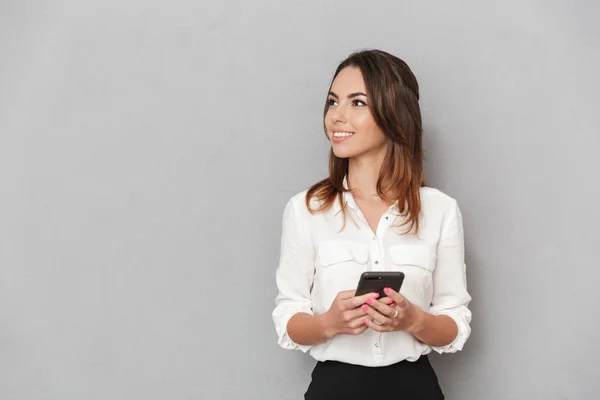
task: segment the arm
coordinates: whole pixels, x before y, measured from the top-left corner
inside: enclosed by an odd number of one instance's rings
[[[414,305],[401,294],[388,288],[384,290],[389,297],[385,298],[380,301],[367,300],[367,304],[372,307],[365,306],[364,309],[372,318],[380,322],[383,325],[377,325],[370,321],[365,320],[365,324],[374,330],[381,332],[400,331],[404,331],[410,333],[422,342],[431,346],[446,346],[453,342],[457,336],[458,330],[458,326],[454,319],[444,315],[435,315],[427,312]],[[395,315],[396,310],[399,312]]]
[[[359,307],[367,302],[372,302],[379,297],[379,293],[369,293],[355,297],[355,290],[346,290],[338,293],[329,310],[323,314],[318,316],[314,316],[301,313],[294,315],[290,320],[288,324],[288,334],[296,343],[307,345],[312,345],[320,343],[339,335],[343,334],[350,335],[358,335],[365,331],[368,327],[363,320],[366,318],[370,321],[372,320],[366,316],[366,311]]]
[[[445,315],[434,315],[419,309],[421,314],[419,319],[412,332],[413,335],[422,342],[431,346],[435,346],[440,347],[449,345],[454,341],[458,333],[458,327],[455,320]]]
[[[426,314],[421,326],[414,332],[417,338],[432,346],[433,350],[439,353],[448,352],[452,353],[462,349],[471,332],[470,324],[472,316],[468,306],[472,298],[467,291],[466,273],[462,216],[458,206],[454,200],[443,222],[442,231],[437,250],[436,267],[433,273],[433,287],[434,291],[430,313]]]
[[[305,313],[297,313],[290,318],[287,327],[288,335],[292,341],[300,345],[309,346],[315,345],[324,342],[333,335],[326,333],[326,327],[323,319],[323,315],[319,316],[312,315]]]
[[[292,199],[287,204],[284,211],[282,226],[280,259],[276,274],[278,293],[275,301],[276,305],[272,315],[278,336],[278,344],[285,349],[297,349],[307,352],[312,345],[324,340],[324,335],[320,328],[319,319],[313,315],[310,292],[313,283],[315,254],[311,241],[308,227],[296,210]]]

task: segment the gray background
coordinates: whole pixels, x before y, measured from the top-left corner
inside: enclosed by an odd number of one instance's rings
[[[337,63],[355,49],[375,46],[398,55],[411,65],[421,84],[428,182],[458,199],[465,219],[469,289],[473,296],[473,334],[463,353],[431,357],[449,399],[594,399],[600,390],[598,334],[600,327],[598,200],[600,101],[600,8],[597,2],[517,1],[488,2],[400,1],[188,1],[113,0],[3,1],[0,11],[0,399],[300,399],[307,385],[313,362],[308,356],[278,349],[271,319],[282,209],[288,198],[326,175],[328,146],[321,129],[321,113],[327,87]]]

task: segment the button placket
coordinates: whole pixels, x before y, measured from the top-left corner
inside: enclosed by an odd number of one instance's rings
[[[377,332],[374,332],[373,341],[372,352],[375,357],[381,357],[383,354],[381,347],[381,340],[380,342],[381,337],[381,333]]]
[[[371,253],[372,255],[373,265],[376,270],[379,267],[380,263],[380,252],[378,243],[376,243],[371,247],[372,249]]]
[[[375,243],[373,247],[372,257],[374,268],[381,269],[382,257],[382,244],[381,239],[388,228],[388,215],[384,214],[380,220],[378,225],[376,234],[374,234],[372,238]],[[386,221],[384,223],[384,217]]]
[[[374,233],[370,230],[370,232],[372,235],[370,249],[370,254],[373,265],[373,269],[377,270],[380,262],[381,254],[380,241],[378,235]]]

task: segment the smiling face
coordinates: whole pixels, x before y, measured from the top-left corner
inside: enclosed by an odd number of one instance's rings
[[[341,70],[334,80],[327,101],[328,109],[325,115],[325,128],[328,136],[331,141],[333,153],[340,158],[351,158],[374,154],[384,153],[387,146],[388,140],[375,121],[370,108],[365,84],[360,68],[350,66]]]

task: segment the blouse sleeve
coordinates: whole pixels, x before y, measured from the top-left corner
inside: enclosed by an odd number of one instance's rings
[[[272,315],[278,336],[278,344],[285,349],[296,349],[306,352],[313,346],[300,345],[292,341],[287,332],[287,325],[292,316],[301,312],[313,315],[311,299],[311,291],[314,275],[314,262],[315,254],[312,244],[306,218],[296,211],[293,198],[287,204],[283,214],[280,257],[279,263],[276,273],[276,280],[278,291],[275,302],[276,305]]]
[[[433,350],[439,353],[453,353],[461,350],[470,335],[471,330],[470,325],[472,314],[468,307],[471,297],[467,291],[466,273],[463,226],[461,212],[455,200],[444,218],[441,236],[437,248],[436,266],[433,275],[433,297],[430,312],[435,315],[446,315],[452,318],[458,326],[458,333],[453,342],[445,346],[436,347],[432,346]]]

